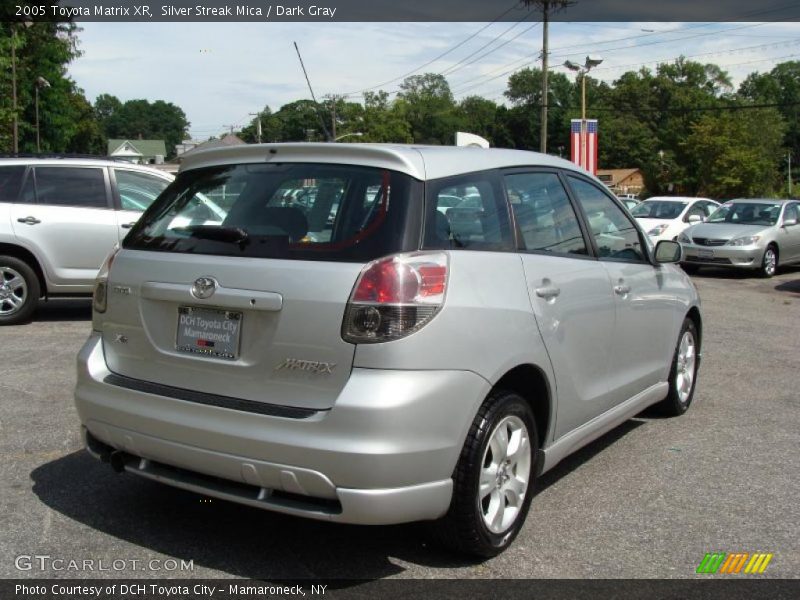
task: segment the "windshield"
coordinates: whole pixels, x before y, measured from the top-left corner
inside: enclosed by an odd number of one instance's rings
[[[662,219],[677,219],[687,205],[687,202],[647,200],[641,203],[630,212],[635,217],[639,218]]]
[[[412,219],[410,205],[415,202],[421,206],[422,184],[405,175],[381,169],[338,165],[269,163],[220,166],[191,170],[181,173],[173,184],[145,213],[123,243],[124,248],[170,252],[316,260],[368,261],[387,254],[412,249],[415,237],[406,224]]]
[[[776,224],[780,215],[781,209],[781,204],[736,202],[724,204],[719,208],[707,219],[706,223],[718,223],[771,226]]]

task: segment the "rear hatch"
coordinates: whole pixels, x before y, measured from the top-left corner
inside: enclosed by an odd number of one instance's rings
[[[343,315],[354,284],[364,264],[381,256],[417,248],[422,185],[406,175],[376,168],[298,163],[229,165],[188,170],[149,209],[127,237],[112,266],[108,284],[108,309],[101,322],[107,367],[118,375],[193,391],[299,408],[326,409],[332,406],[351,373],[355,346],[343,341],[341,333]]]

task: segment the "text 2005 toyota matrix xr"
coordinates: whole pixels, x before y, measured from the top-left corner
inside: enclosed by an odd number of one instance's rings
[[[577,449],[653,404],[669,415],[682,415],[691,405],[699,365],[702,329],[699,297],[681,268],[682,246],[668,239],[653,247],[632,217],[599,181],[567,161],[534,153],[496,149],[334,144],[281,144],[232,147],[188,156],[175,182],[159,196],[105,263],[95,284],[92,333],[80,353],[76,401],[88,451],[116,469],[218,498],[293,515],[345,523],[378,524],[429,521],[438,540],[457,551],[492,556],[508,548],[524,523],[536,478]]]

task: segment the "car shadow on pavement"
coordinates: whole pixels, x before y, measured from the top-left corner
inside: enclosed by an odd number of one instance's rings
[[[788,292],[800,296],[800,279],[790,281],[786,281],[774,287],[776,291]]]
[[[92,303],[91,298],[72,298],[68,299],[52,299],[40,301],[36,311],[30,320],[34,322],[40,321],[45,322],[72,321],[90,321],[92,318]]]
[[[425,523],[374,527],[336,524],[292,517],[209,498],[126,474],[119,475],[81,450],[42,465],[32,471],[33,491],[46,506],[101,533],[82,536],[96,557],[105,552],[114,559],[137,559],[144,563],[156,554],[193,562],[194,566],[224,572],[233,577],[268,580],[294,579],[341,580],[340,587],[357,584],[355,580],[375,580],[397,575],[406,569],[394,559],[434,569],[462,568],[482,562],[445,551],[429,542]],[[538,480],[535,493],[540,493],[645,422],[634,418],[569,457]],[[132,552],[127,544],[143,547],[141,553]],[[191,576],[175,572],[169,576]]]

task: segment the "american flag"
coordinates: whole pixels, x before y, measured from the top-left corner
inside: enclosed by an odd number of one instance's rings
[[[582,120],[578,119],[571,120],[571,160],[596,176],[598,164],[598,120],[586,120],[585,136],[582,135]],[[584,137],[585,142],[581,143]]]

